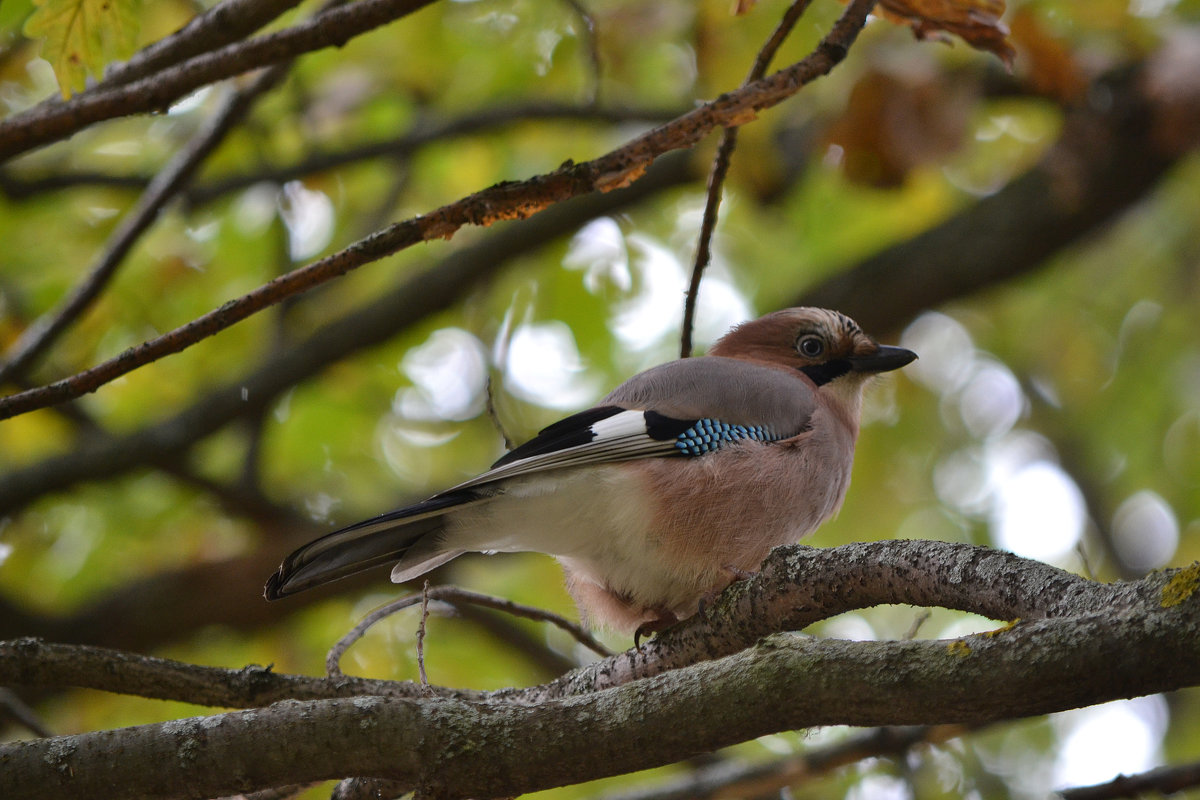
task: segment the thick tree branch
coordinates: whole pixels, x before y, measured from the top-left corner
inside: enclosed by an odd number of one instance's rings
[[[818,725],[896,725],[975,724],[1043,713],[1200,684],[1200,566],[1154,574],[1137,583],[1105,586],[1063,575],[1031,596],[1046,577],[1044,566],[966,546],[916,542],[883,542],[832,549],[841,572],[810,571],[812,564],[795,565],[799,579],[821,586],[795,590],[830,600],[822,613],[866,602],[907,602],[938,598],[955,608],[982,578],[980,607],[1016,611],[1032,602],[1067,615],[1023,621],[996,631],[946,641],[852,642],[813,639],[788,633],[770,634],[737,653],[576,696],[553,699],[545,687],[496,693],[480,698],[357,698],[278,703],[268,708],[0,747],[0,768],[9,798],[110,797],[114,787],[141,797],[202,797],[356,774],[393,779],[433,797],[506,796],[669,763],[772,732]],[[740,607],[746,624],[765,610],[779,620],[796,598],[764,577],[727,593],[723,608]],[[910,571],[900,562],[935,551],[942,555]],[[787,562],[805,550],[789,547],[774,562]],[[763,603],[741,606],[754,593]],[[919,578],[915,592],[904,578]]]
[[[423,697],[420,687],[410,683],[343,676],[333,679],[276,673],[271,668],[254,665],[235,670],[203,666],[105,648],[50,643],[37,639],[26,638],[0,642],[0,684],[52,689],[82,688],[217,707],[251,708],[286,699],[321,699],[367,695],[398,697]]]
[[[635,648],[578,669],[539,688],[498,691],[495,696],[534,701],[593,692],[737,652],[778,631],[802,629],[815,622],[843,613],[889,602],[941,607],[977,613],[995,619],[1064,619],[1090,614],[1101,608],[1112,614],[1163,601],[1160,585],[1148,580],[1105,585],[1004,551],[939,541],[887,541],[844,545],[826,549],[795,545],[776,549],[753,578],[732,585],[707,610]],[[73,662],[68,645],[41,645],[34,639],[21,639],[0,651],[0,684],[14,682],[42,688],[76,686],[139,694],[139,675],[184,667],[176,662],[151,660],[123,676],[104,660],[121,655],[101,648],[84,648]],[[200,672],[211,682],[234,678],[234,685],[217,689],[219,698],[243,691],[241,674],[217,669]],[[147,696],[201,703],[209,701],[192,694],[169,696],[156,689]],[[1177,588],[1186,591],[1189,579],[1200,585],[1200,567],[1183,573]],[[345,696],[341,690],[314,695],[305,687],[295,698]],[[169,686],[190,685],[197,680],[191,673],[170,679]],[[102,683],[71,683],[87,679]]]
[[[465,225],[487,226],[501,220],[523,219],[572,197],[596,191],[604,192],[636,182],[656,158],[672,150],[689,148],[716,127],[742,123],[762,109],[778,104],[839,63],[863,26],[874,0],[852,0],[841,18],[812,54],[782,71],[723,96],[645,134],[606,155],[582,164],[567,164],[552,172],[521,182],[502,183],[445,206],[429,214],[395,224],[332,255],[287,274],[175,330],[133,348],[100,365],[53,384],[0,399],[0,419],[77,398],[130,371],[207,338],[261,310],[374,261],[421,242],[450,237]],[[3,128],[0,124],[0,157],[3,157]],[[356,8],[374,0],[363,0],[347,7]]]
[[[817,621],[846,611],[887,603],[945,607],[1003,620],[1075,617],[1104,607],[1110,613],[1151,603],[1146,582],[1101,584],[1041,563],[1029,561],[1007,552],[934,541],[898,541],[885,543],[860,543],[825,549],[797,545],[775,549],[752,580],[735,584],[705,611],[632,650],[582,668],[545,688],[550,696],[575,695],[655,675],[695,662],[738,652],[777,630],[800,630]]]

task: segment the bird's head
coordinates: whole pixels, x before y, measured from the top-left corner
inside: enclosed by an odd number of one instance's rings
[[[709,355],[747,359],[798,370],[812,380],[819,390],[837,400],[839,405],[856,418],[864,385],[873,375],[903,367],[917,358],[915,353],[904,348],[879,344],[862,330],[856,322],[839,312],[821,308],[797,307],[774,312],[735,327],[711,348]]]

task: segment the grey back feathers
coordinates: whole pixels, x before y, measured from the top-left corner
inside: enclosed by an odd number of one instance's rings
[[[729,424],[766,427],[784,438],[798,434],[806,427],[817,401],[811,386],[795,371],[726,357],[707,356],[666,363],[640,373],[616,388],[600,404],[615,405],[630,409],[646,409],[680,420],[715,419]]]

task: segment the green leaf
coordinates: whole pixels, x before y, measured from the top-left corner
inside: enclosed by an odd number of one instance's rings
[[[42,56],[52,65],[64,97],[69,97],[72,92],[83,90],[88,72],[99,77],[107,63],[129,57],[135,49],[140,23],[141,0],[34,0],[37,9],[29,18],[24,27],[25,36],[42,40]]]

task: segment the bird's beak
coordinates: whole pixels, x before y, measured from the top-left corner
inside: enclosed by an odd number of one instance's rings
[[[894,346],[880,345],[876,351],[868,355],[850,357],[848,360],[853,371],[864,373],[874,373],[894,370],[905,366],[918,358],[917,354],[910,350]]]

